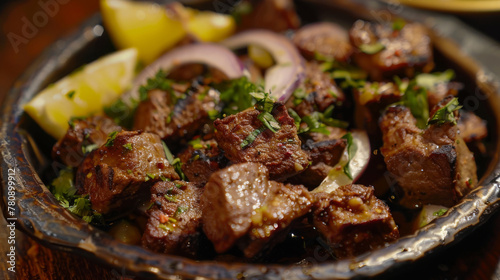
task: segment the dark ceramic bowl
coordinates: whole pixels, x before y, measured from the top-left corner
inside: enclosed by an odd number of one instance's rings
[[[295,265],[228,263],[211,261],[195,261],[180,257],[153,253],[140,247],[120,243],[104,232],[93,227],[63,209],[48,190],[41,175],[48,169],[54,168],[49,158],[49,152],[54,141],[37,126],[23,111],[22,107],[40,90],[85,63],[113,50],[112,44],[103,30],[98,15],[88,20],[74,35],[53,44],[27,71],[15,84],[6,99],[2,109],[0,140],[2,189],[3,197],[1,201],[4,216],[8,219],[16,218],[17,227],[46,245],[83,255],[117,267],[124,267],[128,272],[139,276],[165,278],[175,275],[179,279],[188,279],[200,276],[208,278],[247,279],[346,279],[390,273],[423,257],[434,253],[459,240],[486,221],[499,206],[500,196],[499,176],[500,172],[499,150],[500,98],[492,73],[500,64],[500,50],[489,40],[472,31],[452,18],[444,18],[427,13],[423,14],[402,6],[393,5],[388,7],[391,12],[412,20],[424,20],[434,28],[434,42],[438,64],[455,69],[458,77],[465,85],[466,96],[461,96],[463,102],[483,118],[488,120],[489,137],[486,144],[490,154],[478,162],[481,177],[480,186],[475,189],[445,215],[412,235],[404,237],[387,247],[347,260],[319,263],[312,259],[312,265]],[[318,1],[297,2],[297,9],[305,21],[330,19],[348,25],[358,18],[377,20],[386,18],[389,14],[380,3],[369,1],[356,3],[343,1],[328,4]],[[14,185],[16,191],[9,193],[9,184]],[[444,38],[451,37],[454,41]]]

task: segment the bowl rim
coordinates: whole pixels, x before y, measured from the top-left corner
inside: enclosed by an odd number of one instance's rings
[[[17,228],[46,245],[84,255],[114,266],[125,267],[127,271],[140,275],[167,278],[173,275],[189,278],[198,276],[221,279],[248,278],[257,277],[261,279],[349,279],[355,277],[375,276],[398,268],[458,241],[479,225],[485,222],[500,205],[500,161],[497,153],[483,186],[476,188],[442,217],[415,233],[401,238],[387,247],[372,251],[352,259],[306,265],[251,264],[245,263],[225,263],[214,261],[195,261],[191,259],[176,256],[154,253],[138,246],[124,244],[72,215],[60,206],[46,187],[29,161],[27,153],[23,146],[28,141],[26,132],[21,129],[23,110],[22,105],[28,102],[38,90],[45,79],[54,71],[64,66],[65,59],[101,37],[92,30],[101,23],[100,15],[98,14],[88,20],[73,34],[52,44],[28,69],[16,82],[4,100],[0,122],[0,139],[2,200],[0,201],[4,217],[15,219]],[[12,180],[16,183],[15,199],[15,211],[12,216],[7,206],[10,169],[16,170]],[[499,91],[493,85],[496,80],[478,79],[478,84],[483,90],[490,91],[498,102]],[[449,39],[439,38],[438,43],[448,47]],[[473,72],[479,69],[477,65],[468,70]],[[500,120],[497,110],[496,119]]]

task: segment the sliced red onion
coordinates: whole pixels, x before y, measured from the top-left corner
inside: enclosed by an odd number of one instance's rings
[[[161,69],[167,72],[177,66],[190,63],[201,63],[216,68],[225,74],[230,79],[235,79],[243,76],[244,66],[234,53],[222,46],[208,43],[181,46],[172,50],[163,55],[145,68],[134,80],[132,88],[124,97],[137,99],[139,95],[138,91],[140,86],[146,84],[148,79],[152,77]]]
[[[342,186],[354,183],[359,179],[364,171],[367,167],[371,156],[371,148],[369,138],[365,130],[353,130],[351,133],[353,141],[357,148],[356,152],[349,162],[348,158],[347,149],[345,149],[344,153],[338,164],[331,169],[328,175],[318,187],[311,192],[325,192],[330,193]],[[343,168],[348,162],[353,179],[351,179],[344,173]]]
[[[267,70],[265,78],[265,88],[266,92],[271,92],[271,95],[281,102],[286,102],[293,92],[301,83],[305,76],[305,63],[303,58],[289,39],[282,35],[265,30],[252,30],[237,34],[219,43],[231,49],[238,49],[253,44],[265,49],[273,56],[276,64]]]

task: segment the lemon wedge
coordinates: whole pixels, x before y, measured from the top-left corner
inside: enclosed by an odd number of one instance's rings
[[[124,90],[130,86],[135,73],[135,69],[137,62],[137,50],[133,48],[119,51],[100,58],[77,71],[65,77],[44,89],[28,103],[23,108],[44,130],[56,139],[60,139],[65,133],[69,127],[68,123],[72,117],[80,117],[103,112],[103,106],[108,106],[118,98]]]
[[[189,12],[190,16],[188,18],[186,25],[188,32],[193,35],[200,40],[206,42],[215,42],[223,40],[230,36],[235,32],[236,28],[236,23],[233,17],[229,15],[219,14],[214,12],[206,11],[201,12],[191,9],[186,8]]]
[[[139,59],[146,64],[148,64],[155,60],[161,54],[171,48],[185,36],[186,32],[182,20],[172,13],[167,12],[167,10],[158,4],[150,2],[136,2],[125,0],[101,0],[100,5],[104,24],[117,48],[121,49],[133,47],[138,49],[139,53]]]

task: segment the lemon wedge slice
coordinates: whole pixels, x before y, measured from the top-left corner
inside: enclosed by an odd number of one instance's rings
[[[48,86],[23,107],[24,109],[44,130],[56,139],[60,139],[65,133],[69,127],[68,123],[72,117],[80,117],[103,112],[103,106],[108,106],[118,98],[125,89],[129,87],[134,76],[137,62],[137,50],[132,48],[113,53],[100,58],[77,71]]]
[[[146,64],[148,64],[155,60],[161,54],[171,48],[185,36],[186,32],[182,20],[172,13],[167,12],[167,10],[158,4],[150,2],[136,2],[125,0],[101,0],[100,5],[104,24],[108,31],[115,45],[120,49],[133,47],[138,49],[139,53],[139,59]]]
[[[219,14],[214,12],[206,11],[198,11],[191,9],[187,8],[189,16],[186,25],[188,32],[196,37],[200,40],[206,42],[217,42],[225,39],[230,36],[235,32],[236,28],[236,23],[233,17],[229,15]]]

